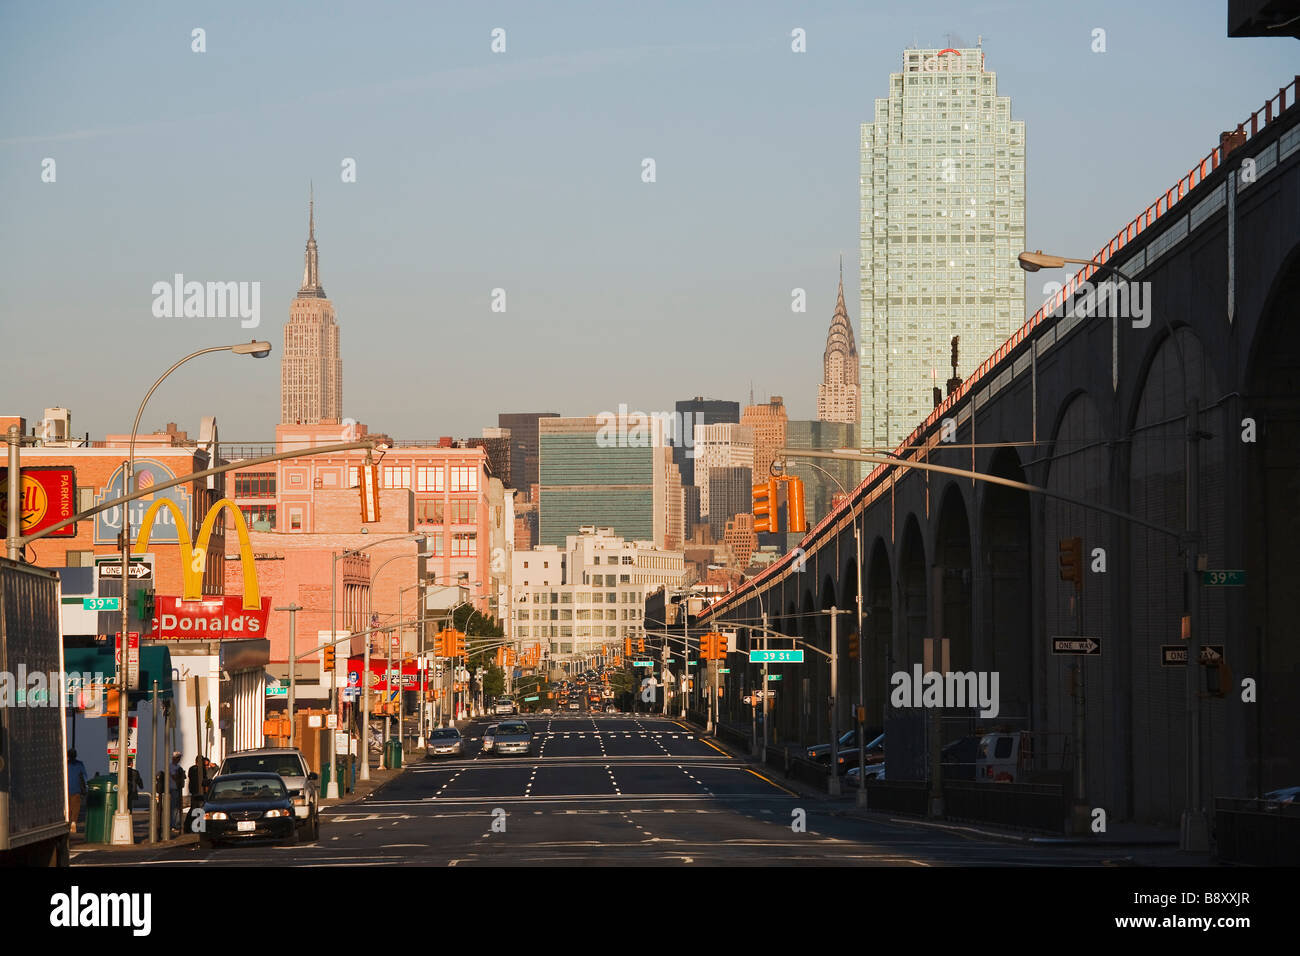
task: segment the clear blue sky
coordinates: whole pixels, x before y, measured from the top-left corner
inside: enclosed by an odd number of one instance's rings
[[[246,3],[7,4],[0,8],[0,263],[0,413],[38,418],[48,404],[71,408],[75,433],[126,432],[148,384],[177,357],[202,346],[269,337],[276,351],[264,362],[221,355],[200,358],[156,393],[143,424],[149,430],[170,419],[196,433],[200,416],[216,414],[224,440],[269,440],[279,415],[279,357],[289,304],[301,280],[309,181],[314,179],[322,278],[342,327],[345,414],[401,438],[475,435],[501,411],[546,410],[588,415],[623,404],[653,412],[696,394],[739,400],[783,394],[793,418],[812,418],[840,251],[844,251],[850,315],[857,325],[859,123],[870,120],[905,47],[984,43],[987,66],[1027,127],[1028,245],[1089,255],[1296,72],[1296,40],[1226,38],[1226,2],[930,2],[859,2]],[[246,332],[235,319],[155,319],[151,285],[178,272],[193,280],[260,281],[262,326]],[[807,288],[809,312],[790,313],[791,288]],[[339,181],[343,158],[356,158],[357,183]],[[790,31],[807,30],[807,53],[791,53]],[[494,287],[507,290],[507,313],[489,311]],[[657,160],[657,183],[641,182],[642,158]],[[207,53],[191,53],[192,28],[205,28]],[[506,29],[506,53],[490,52],[492,28]],[[1106,29],[1107,53],[1090,52],[1093,28]],[[41,182],[43,158],[56,159],[57,182]]]

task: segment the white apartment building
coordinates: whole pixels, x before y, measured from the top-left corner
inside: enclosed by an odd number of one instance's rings
[[[642,636],[645,593],[663,585],[681,586],[686,576],[683,552],[655,548],[649,541],[626,541],[608,528],[582,527],[579,534],[567,536],[565,547],[547,546],[515,553],[513,569],[513,636],[524,646],[540,643],[548,646],[551,658],[587,653],[603,645],[611,646]]]
[[[754,432],[753,427],[734,423],[699,425],[694,426],[695,459],[694,466],[694,482],[700,489],[700,516],[703,520],[709,516],[709,473],[711,468],[739,466],[754,468]]]
[[[863,447],[896,447],[933,408],[932,389],[950,377],[950,339],[960,335],[961,377],[967,376],[1024,322],[1025,273],[1018,268],[1017,256],[1025,247],[1025,126],[1011,119],[1010,97],[997,95],[996,75],[986,71],[983,50],[976,49],[908,49],[903,52],[902,71],[890,74],[888,97],[876,99],[874,122],[861,125],[860,158],[860,441]]]

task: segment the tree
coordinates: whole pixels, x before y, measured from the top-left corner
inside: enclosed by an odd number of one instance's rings
[[[483,677],[483,693],[485,697],[498,697],[504,693],[505,681],[504,670],[494,664],[489,664]]]

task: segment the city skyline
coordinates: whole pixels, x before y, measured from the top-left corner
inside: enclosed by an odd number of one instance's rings
[[[0,105],[0,176],[13,203],[1,250],[15,277],[0,292],[1,321],[18,333],[18,316],[38,316],[71,343],[56,385],[24,362],[6,370],[3,406],[33,419],[47,405],[72,408],[80,432],[119,433],[131,415],[102,356],[125,334],[132,342],[130,374],[150,380],[178,353],[256,336],[282,345],[282,303],[293,299],[302,189],[312,179],[321,186],[333,300],[351,333],[345,347],[353,393],[342,414],[400,436],[476,435],[507,408],[545,407],[572,417],[619,406],[669,410],[682,394],[787,396],[792,419],[813,419],[825,324],[834,304],[823,265],[857,240],[857,161],[849,144],[903,45],[979,34],[1035,144],[1028,175],[1027,245],[1086,255],[1149,201],[1267,88],[1291,74],[1282,40],[1224,38],[1219,4],[1183,6],[1177,19],[1106,3],[1069,22],[1027,6],[1011,24],[952,4],[923,21],[842,6],[810,15],[758,4],[741,23],[715,11],[607,12],[557,26],[522,6],[493,11],[511,38],[505,53],[491,57],[488,21],[462,12],[430,23],[418,10],[398,7],[440,58],[435,70],[367,53],[348,82],[318,68],[310,40],[331,51],[371,38],[375,25],[342,18],[325,25],[284,13],[266,20],[263,40],[236,39],[224,12],[207,23],[207,53],[191,53],[188,21],[135,14],[140,43],[175,72],[171,93],[152,91],[147,70],[119,64],[92,13],[69,35],[7,12],[23,47],[0,47],[11,84],[38,59],[117,71],[131,110],[101,102],[75,72],[53,82],[54,110],[37,94]],[[141,427],[216,415],[229,439],[268,440],[278,415],[274,367],[208,360],[163,387]],[[261,281],[265,311],[257,330],[234,321],[153,318],[149,286],[178,272],[202,281]],[[86,257],[66,282],[45,253],[65,231],[108,255]],[[464,349],[481,322],[493,328],[491,361],[506,371],[493,390],[483,389],[482,362],[464,361]],[[1191,62],[1217,62],[1230,81],[1205,90],[1195,103],[1179,98]],[[284,62],[227,80],[218,64],[260,49],[274,43]],[[1080,150],[1078,112],[1063,103],[1110,102],[1089,128],[1109,149]],[[465,133],[449,146],[403,121],[430,112]],[[718,362],[743,341],[783,341],[798,328],[800,347],[749,350],[746,363]],[[523,80],[533,80],[546,107],[530,116],[511,106]],[[602,148],[583,153],[597,129],[576,116],[592,113],[616,119]],[[1184,115],[1165,136],[1147,125],[1156,102]],[[212,145],[237,141],[259,156],[257,164],[232,164]],[[1086,176],[1109,186],[1082,198],[1061,185]],[[723,137],[708,133],[702,119],[731,112]],[[1089,50],[1095,25],[1108,29],[1108,52]],[[641,182],[641,160],[657,158],[658,182]],[[807,54],[791,52],[790,31],[807,30]],[[320,79],[306,94],[290,79],[304,70]],[[59,162],[56,182],[39,179],[46,156]],[[806,312],[791,313],[791,290],[806,291]],[[508,143],[547,144],[522,160]],[[357,182],[341,181],[340,163],[356,160]],[[496,288],[505,290],[507,312],[490,311]],[[1036,81],[1065,61],[1058,86]],[[326,135],[302,138],[295,115]],[[741,92],[776,108],[739,107]],[[454,362],[438,361],[449,344],[463,354]],[[1026,310],[1043,299],[1031,279]],[[670,126],[663,102],[688,122]],[[680,338],[700,347],[683,359]]]

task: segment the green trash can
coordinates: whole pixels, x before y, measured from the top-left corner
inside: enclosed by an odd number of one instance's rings
[[[386,742],[385,761],[387,769],[399,769],[402,765],[402,754],[401,741],[396,738],[391,738]]]
[[[95,843],[110,844],[112,839],[112,819],[116,811],[117,793],[117,778],[98,774],[87,782],[86,817],[86,843]]]

